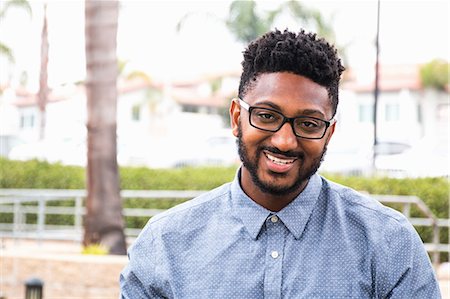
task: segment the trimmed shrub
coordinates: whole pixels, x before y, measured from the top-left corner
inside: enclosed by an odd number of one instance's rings
[[[129,167],[123,167],[120,169],[121,187],[123,189],[150,190],[209,190],[219,186],[228,181],[232,180],[236,172],[236,167],[218,168],[211,167],[191,168],[191,167],[172,169],[152,169],[141,167],[137,168]]]
[[[84,168],[72,166],[64,166],[60,164],[53,164],[36,160],[24,161],[13,161],[2,158],[0,158],[0,188],[25,188],[48,189],[85,189],[85,173]]]

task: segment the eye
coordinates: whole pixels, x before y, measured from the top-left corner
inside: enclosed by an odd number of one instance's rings
[[[268,120],[273,119],[274,119],[274,115],[270,113],[259,113],[258,116],[260,118]]]
[[[304,117],[296,119],[296,127],[301,130],[303,131],[314,132],[312,131],[322,130],[325,124],[323,121],[311,118],[302,118]]]
[[[316,122],[311,121],[309,120],[305,120],[300,123],[302,127],[311,128],[315,128],[319,126],[320,125]]]
[[[280,116],[280,115],[275,112],[267,110],[259,109],[260,110],[255,110],[254,113],[257,118],[258,123],[259,122],[270,123],[279,121],[281,117]]]

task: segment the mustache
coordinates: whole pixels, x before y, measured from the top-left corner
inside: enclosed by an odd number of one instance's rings
[[[260,153],[261,152],[264,151],[272,152],[270,153],[282,155],[290,158],[303,159],[304,159],[304,154],[303,152],[287,151],[282,151],[275,147],[265,146],[263,146],[259,148]]]

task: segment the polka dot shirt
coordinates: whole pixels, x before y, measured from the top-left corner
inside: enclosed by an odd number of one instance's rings
[[[129,262],[120,275],[121,298],[225,298],[229,299],[294,298],[440,298],[438,284],[427,254],[417,233],[403,215],[353,190],[331,182],[317,174],[313,176],[304,191],[286,207],[277,213],[273,213],[258,205],[243,192],[239,185],[239,172],[235,180],[186,203],[182,204],[156,216],[151,219],[129,250]]]

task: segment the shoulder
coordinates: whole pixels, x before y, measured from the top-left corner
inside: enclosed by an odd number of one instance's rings
[[[328,207],[326,212],[330,214],[346,227],[346,231],[350,236],[344,236],[363,246],[365,256],[375,264],[374,269],[383,275],[384,279],[392,279],[397,273],[399,277],[409,269],[430,273],[429,258],[418,233],[407,218],[399,212],[382,204],[367,194],[363,194],[352,189],[323,179],[322,191],[321,193]]]
[[[406,217],[401,213],[391,208],[384,205],[374,198],[367,194],[362,193],[350,188],[330,181],[322,177],[323,182],[322,189],[322,195],[328,200],[329,204],[333,206],[344,215],[341,215],[358,227],[365,230],[374,237],[379,238],[385,238],[391,236],[394,232],[399,233],[405,237],[409,234],[416,234],[415,230]]]
[[[404,222],[406,219],[403,214],[395,210],[384,205],[374,198],[369,195],[371,194],[365,194],[361,192],[328,180],[322,177],[323,183],[322,192],[326,194],[330,201],[337,201],[344,206],[345,209],[350,210],[354,210],[360,213],[366,217],[375,217],[385,221]]]
[[[375,292],[379,297],[420,298],[439,298],[439,291],[435,276],[427,253],[420,237],[413,226],[404,215],[397,211],[383,205],[378,201],[368,195],[360,193],[350,188],[328,181],[324,179],[322,191],[335,208],[339,208],[353,238],[358,239],[364,246],[363,256],[367,259],[371,275],[375,280]]]

